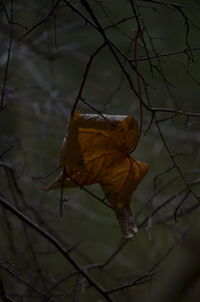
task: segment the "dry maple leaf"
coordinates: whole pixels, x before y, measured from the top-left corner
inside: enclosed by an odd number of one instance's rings
[[[64,167],[63,172],[47,187],[43,189],[46,191],[59,188],[82,186],[99,183],[106,195],[106,197],[115,211],[120,225],[121,230],[125,238],[130,238],[134,236],[137,230],[133,217],[130,205],[131,199],[131,195],[148,170],[148,165],[132,158],[129,155],[138,143],[138,125],[132,116],[112,115],[80,114],[79,112],[75,112],[69,123],[67,136],[65,137],[60,150],[59,165]]]

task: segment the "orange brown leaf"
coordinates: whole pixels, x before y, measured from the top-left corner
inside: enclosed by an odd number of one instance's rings
[[[121,230],[125,238],[133,237],[137,230],[134,221],[130,206],[131,196],[133,192],[148,170],[148,164],[136,160],[129,155],[136,146],[138,142],[138,125],[132,116],[112,115],[80,114],[78,111],[74,115],[71,119],[68,128],[68,135],[65,137],[60,150],[59,165],[64,167],[64,171],[47,187],[43,189],[46,191],[63,187],[71,187],[82,186],[99,183],[106,195],[106,197],[115,211],[120,225]]]

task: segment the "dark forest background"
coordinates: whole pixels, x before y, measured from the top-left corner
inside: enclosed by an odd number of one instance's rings
[[[200,170],[200,135],[199,131],[200,103],[200,5],[198,0],[153,1],[115,0],[71,1],[38,1],[9,0],[0,2],[0,78],[1,82],[0,127],[0,294],[2,301],[79,301],[83,302],[124,301],[200,301],[200,266],[199,262],[200,242],[199,238]],[[137,237],[126,241],[122,240],[114,213],[97,199],[105,197],[98,185],[88,186],[86,191],[78,188],[65,190],[61,217],[60,212],[62,194],[60,190],[45,192],[39,190],[50,182],[58,172],[44,177],[57,167],[59,149],[73,108],[85,113],[118,114],[132,115],[142,126],[140,142],[133,155],[136,159],[149,163],[150,170],[133,195],[132,204],[139,230]]]

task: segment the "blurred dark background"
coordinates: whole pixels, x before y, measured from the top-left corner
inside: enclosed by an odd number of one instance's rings
[[[1,72],[0,151],[0,196],[53,235],[67,248],[79,244],[71,253],[81,266],[107,262],[104,267],[88,270],[89,274],[105,289],[119,288],[110,296],[115,301],[145,301],[151,297],[152,287],[155,294],[160,276],[164,276],[171,264],[170,258],[178,259],[186,247],[181,245],[182,238],[198,226],[199,216],[199,156],[200,78],[200,5],[199,1],[124,1],[38,1],[0,1],[0,68]],[[57,167],[59,148],[66,131],[69,118],[83,80],[86,67],[95,52],[105,41],[97,25],[92,26],[87,18],[95,24],[95,16],[108,40],[92,61],[81,96],[86,102],[79,100],[76,108],[83,113],[125,114],[134,116],[140,124],[141,108],[143,113],[141,139],[133,157],[149,164],[150,170],[133,195],[132,204],[139,230],[138,235],[127,243],[121,242],[121,235],[114,213],[85,191],[79,188],[64,190],[63,213],[60,217],[61,190],[46,192],[39,190],[54,178],[58,171],[47,178],[41,178]],[[105,297],[96,291],[80,273],[76,273],[71,263],[65,259],[51,243],[2,206],[1,210],[0,231],[1,238],[0,249],[0,297],[5,301],[106,301]],[[199,301],[200,295],[197,284],[200,275],[199,270],[184,286],[185,294],[172,301]],[[100,198],[105,197],[97,184],[86,188]],[[124,70],[129,76],[134,89],[131,88]],[[141,281],[132,282],[140,276],[144,276]],[[119,66],[115,54],[119,59],[123,67]],[[179,244],[179,253],[173,254]],[[94,16],[86,7],[88,3]],[[198,234],[193,240],[199,242]],[[117,47],[111,48],[108,41]],[[160,108],[157,112],[151,108]],[[131,286],[121,290],[127,284]]]

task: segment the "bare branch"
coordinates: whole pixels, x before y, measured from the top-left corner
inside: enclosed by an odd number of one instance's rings
[[[107,300],[105,301],[113,301],[106,292],[100,285],[98,285],[96,281],[84,271],[77,261],[70,256],[66,248],[62,246],[62,244],[54,237],[45,230],[23,214],[2,197],[0,195],[0,203],[2,207],[3,207],[14,215],[21,221],[27,224],[30,228],[34,229],[34,230],[48,241],[63,255],[66,260],[70,262],[73,267],[82,275],[83,275],[90,284]]]

